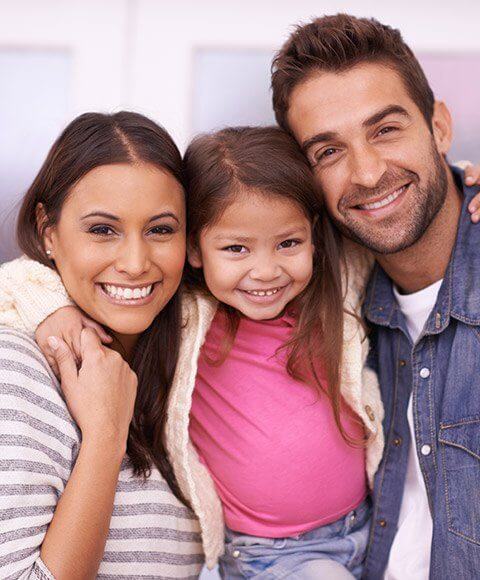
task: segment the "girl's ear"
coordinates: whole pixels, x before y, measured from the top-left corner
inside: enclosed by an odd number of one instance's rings
[[[37,231],[39,236],[42,240],[45,251],[49,259],[53,259],[53,226],[47,226],[48,220],[44,206],[42,203],[38,203],[36,207],[36,221]]]
[[[200,268],[203,266],[202,262],[201,253],[199,249],[197,244],[195,244],[193,240],[189,239],[187,243],[187,259],[190,265],[194,268]]]

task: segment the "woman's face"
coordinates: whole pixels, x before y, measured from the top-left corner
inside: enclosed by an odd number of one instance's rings
[[[44,242],[72,299],[88,316],[106,326],[116,335],[137,335],[147,329],[176,291],[181,279],[185,256],[185,216],[184,193],[181,185],[171,174],[149,164],[115,164],[97,167],[84,176],[72,189],[62,208],[58,223],[46,230]]]

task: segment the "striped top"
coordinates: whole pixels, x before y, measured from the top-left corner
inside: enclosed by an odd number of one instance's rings
[[[41,545],[58,500],[66,486],[77,456],[81,440],[80,432],[72,418],[60,393],[59,385],[37,345],[22,332],[0,327],[0,578],[5,579],[25,579],[52,580],[53,576],[40,558]],[[147,481],[134,476],[125,458],[119,477],[108,539],[97,577],[101,579],[149,579],[198,578],[203,561],[199,524],[193,513],[176,499],[155,467]]]

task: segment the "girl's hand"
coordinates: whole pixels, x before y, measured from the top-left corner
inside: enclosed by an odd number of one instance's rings
[[[476,185],[480,185],[480,165],[470,165],[465,168],[465,184],[468,186]],[[471,219],[473,223],[478,223],[480,220],[480,191],[471,201],[468,207],[471,214]]]
[[[99,445],[103,443],[121,445],[125,453],[129,426],[132,419],[137,389],[137,377],[123,358],[115,351],[103,346],[96,332],[89,328],[81,330],[80,341],[81,366],[78,371],[73,353],[63,339],[53,336],[48,337],[48,341],[60,373],[61,385],[69,411],[82,432],[82,441]]]
[[[105,331],[101,325],[86,317],[78,307],[74,306],[66,306],[56,311],[45,319],[38,327],[35,333],[35,337],[36,341],[46,358],[55,375],[59,378],[59,370],[54,356],[48,342],[48,337],[53,336],[60,337],[67,345],[74,355],[78,365],[81,361],[81,354],[80,337],[83,328],[89,328],[93,329],[104,344],[110,344],[113,340]]]

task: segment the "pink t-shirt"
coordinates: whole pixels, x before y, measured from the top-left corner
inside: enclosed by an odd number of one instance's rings
[[[276,538],[296,535],[335,521],[356,507],[366,497],[365,449],[348,445],[341,436],[335,423],[331,406],[327,397],[309,386],[290,377],[285,368],[286,352],[275,353],[292,335],[294,321],[287,316],[271,321],[241,320],[233,347],[224,363],[214,367],[206,361],[205,355],[211,360],[217,357],[224,335],[225,319],[221,311],[215,317],[207,336],[200,358],[190,417],[190,436],[202,460],[211,473],[223,504],[226,523],[233,530],[252,535]],[[359,440],[364,430],[352,412],[345,407],[341,419],[348,433]]]

